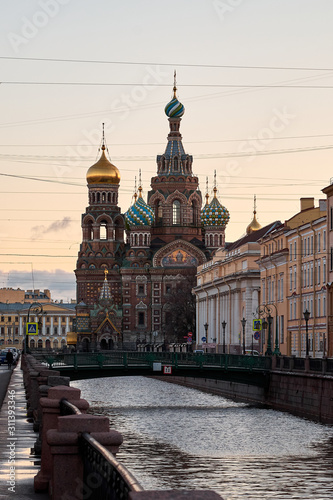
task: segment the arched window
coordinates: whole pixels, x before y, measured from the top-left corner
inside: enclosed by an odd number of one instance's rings
[[[173,225],[180,225],[181,221],[180,214],[180,204],[179,200],[175,200],[173,203]]]
[[[105,221],[102,221],[100,225],[100,240],[106,240],[107,238],[107,226]]]
[[[174,159],[174,171],[178,171],[178,159],[176,156]]]

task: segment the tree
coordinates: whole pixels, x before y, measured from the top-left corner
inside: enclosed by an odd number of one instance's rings
[[[195,332],[195,312],[196,304],[195,297],[192,293],[192,290],[196,283],[196,278],[192,275],[188,275],[186,276],[179,276],[178,280],[174,282],[169,292],[165,295],[164,308],[164,324],[165,338],[167,342],[177,342],[181,343],[185,342],[184,336],[187,336],[188,332]]]

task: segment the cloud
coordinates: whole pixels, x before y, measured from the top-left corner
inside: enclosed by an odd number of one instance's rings
[[[0,288],[6,287],[15,289],[20,288],[21,290],[36,289],[42,290],[47,289],[51,291],[51,300],[62,300],[65,302],[76,298],[76,289],[75,276],[74,272],[68,272],[58,269],[50,271],[44,270],[34,270],[32,275],[32,271],[10,271],[9,273],[0,271]]]
[[[35,226],[31,228],[32,234],[31,239],[34,240],[38,239],[40,237],[45,234],[52,232],[58,232],[64,230],[68,228],[72,222],[72,220],[68,217],[64,217],[63,220],[54,222],[47,227],[43,225],[41,225]]]

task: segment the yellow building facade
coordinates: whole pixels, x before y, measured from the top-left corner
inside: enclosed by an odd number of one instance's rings
[[[42,315],[38,317],[33,315],[33,310],[29,310],[30,304],[13,303],[9,304],[5,303],[0,303],[0,347],[15,346],[22,350],[26,332],[26,325],[29,316],[29,322],[39,322],[38,335],[34,335],[28,336],[30,348],[35,349],[60,349],[67,345],[67,336],[72,330],[72,325],[75,314],[75,304],[65,304],[48,302],[43,305]]]
[[[327,353],[327,249],[327,231],[326,200],[320,200],[319,207],[314,207],[314,198],[302,198],[299,212],[274,231],[260,239],[261,253],[258,263],[260,272],[261,300],[262,305],[272,305],[272,311],[273,323],[271,331],[273,343],[277,331],[279,342],[279,347],[281,354],[304,357],[307,353],[306,340],[308,338],[308,353],[313,357],[321,357]],[[263,337],[263,350],[266,351],[268,346],[268,337],[266,333]],[[306,322],[304,312],[309,311],[309,317]]]

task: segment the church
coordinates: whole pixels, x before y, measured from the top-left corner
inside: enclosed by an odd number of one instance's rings
[[[77,350],[91,350],[136,349],[139,344],[154,344],[166,347],[168,343],[186,336],[191,327],[195,332],[195,325],[189,321],[182,326],[179,322],[171,324],[173,303],[176,293],[191,294],[187,283],[194,279],[198,267],[211,259],[214,252],[225,244],[225,229],[230,217],[228,211],[218,200],[215,180],[213,198],[209,201],[208,188],[204,206],[197,176],[192,171],[193,157],[185,152],[179,127],[185,110],[177,97],[176,83],[174,83],[172,100],[164,107],[170,129],[164,154],[158,155],[156,175],[151,178],[151,186],[146,202],[142,195],[141,177],[134,199],[134,204],[123,213],[118,204],[118,198],[121,181],[121,172],[107,159],[104,133],[100,159],[87,170],[88,206],[81,220],[82,238],[76,266],[77,304],[75,327],[77,335]]]

